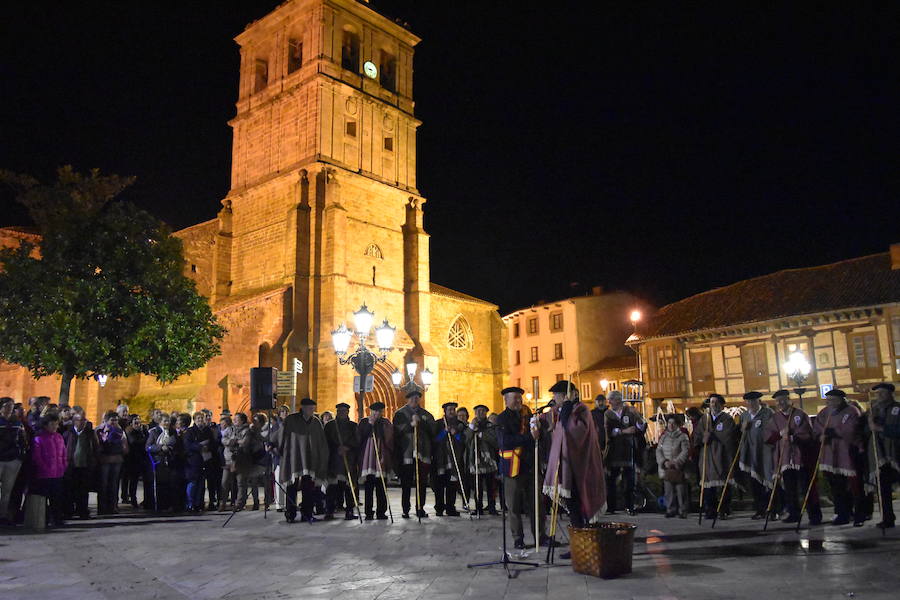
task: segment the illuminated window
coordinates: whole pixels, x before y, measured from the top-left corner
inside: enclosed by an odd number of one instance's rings
[[[582,383],[581,388],[581,394],[583,400],[587,400],[592,398],[592,390],[591,383]]]
[[[354,31],[344,31],[343,34],[341,60],[341,64],[342,68],[349,70],[355,73],[359,73],[360,41],[359,37]]]
[[[265,89],[268,83],[268,64],[266,60],[262,59],[256,59],[255,63],[254,80],[254,94]]]
[[[292,73],[298,70],[302,66],[303,54],[303,44],[301,40],[297,39],[290,39],[288,46],[288,73]]]
[[[895,375],[900,375],[900,316],[895,316],[891,318],[892,345],[894,361],[894,367]]]
[[[813,355],[811,354],[809,342],[805,338],[802,340],[789,340],[784,343],[783,348],[783,354],[785,362],[794,352],[799,352],[804,356],[811,366],[811,370],[806,380],[805,384],[816,384],[817,380],[815,366],[815,361]]]
[[[711,351],[706,350],[698,352],[694,351],[690,352],[690,364],[692,385],[694,394],[706,392],[715,392],[715,383],[711,355]]]
[[[743,346],[740,350],[745,389],[748,390],[765,390],[769,389],[769,375],[766,348],[764,344]]]
[[[883,377],[877,335],[874,331],[847,334],[847,338],[851,369],[854,379],[879,379]]]
[[[471,349],[473,342],[471,329],[466,319],[461,314],[453,322],[450,327],[448,334],[448,344],[451,348],[458,349]]]

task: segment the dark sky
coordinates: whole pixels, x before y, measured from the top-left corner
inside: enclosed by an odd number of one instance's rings
[[[374,5],[387,14],[402,17],[423,40],[415,56],[415,94],[419,119],[418,175],[431,239],[433,281],[500,303],[503,312],[544,299],[560,298],[593,285],[633,291],[658,304],[777,269],[814,265],[885,250],[898,240],[900,61],[900,7],[889,2],[876,9],[827,3],[769,8],[688,8],[683,3],[603,2],[564,3],[384,0]],[[177,228],[212,218],[228,189],[231,133],[225,122],[235,113],[239,55],[232,36],[279,4],[275,0],[209,2],[18,2],[6,8],[0,29],[0,167],[47,177],[61,163],[139,177],[127,197]],[[0,199],[0,224],[22,224],[27,219],[5,192]]]

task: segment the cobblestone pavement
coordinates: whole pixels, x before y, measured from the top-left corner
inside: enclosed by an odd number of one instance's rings
[[[776,522],[767,533],[745,513],[717,524],[715,531],[693,519],[668,519],[656,514],[640,514],[632,520],[638,524],[632,574],[612,581],[574,574],[567,560],[518,571],[508,580],[502,568],[466,569],[466,563],[500,559],[500,518],[431,518],[419,525],[415,519],[400,520],[398,493],[390,491],[397,523],[344,521],[287,524],[280,513],[240,512],[224,530],[225,513],[168,517],[128,514],[85,522],[73,521],[65,528],[37,535],[0,529],[0,597],[5,600],[106,599],[182,599],[277,600],[290,598],[403,599],[507,598],[511,599],[652,598],[764,598],[771,600],[796,596],[820,599],[897,599],[900,591],[900,530],[890,530],[885,537],[869,523],[863,528],[822,526],[796,534],[787,526]]]

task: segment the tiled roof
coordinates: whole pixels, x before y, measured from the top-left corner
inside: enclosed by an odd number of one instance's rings
[[[613,370],[617,369],[621,370],[628,369],[637,368],[636,354],[627,355],[606,357],[587,367],[581,370],[582,373],[592,371]]]
[[[430,282],[430,289],[431,293],[452,298],[464,300],[488,305],[496,307],[493,303],[451,289],[437,284],[433,282]]]
[[[882,253],[815,267],[785,270],[707,291],[663,307],[650,319],[642,334],[643,339],[669,336],[690,332],[793,316],[812,314],[836,310],[900,302],[900,269],[892,270],[890,253]]]

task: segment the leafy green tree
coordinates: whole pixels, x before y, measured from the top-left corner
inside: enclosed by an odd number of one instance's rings
[[[220,352],[219,342],[226,332],[217,322],[207,301],[197,293],[193,282],[182,274],[184,261],[181,242],[155,217],[125,202],[113,200],[134,179],[102,175],[95,170],[85,176],[63,166],[54,184],[42,184],[31,177],[0,171],[0,180],[12,185],[41,232],[39,249],[27,243],[0,252],[0,360],[26,367],[36,377],[61,375],[60,404],[68,403],[71,380],[101,374],[120,378],[140,373],[155,376],[160,382],[169,382],[204,365]]]

